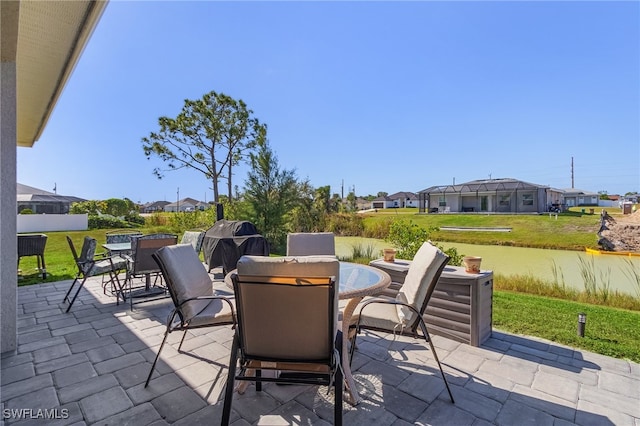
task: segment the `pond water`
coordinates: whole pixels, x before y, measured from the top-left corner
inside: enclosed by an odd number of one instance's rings
[[[551,282],[556,282],[580,290],[584,290],[583,270],[594,271],[598,287],[608,282],[611,290],[615,290],[636,296],[640,296],[640,288],[633,272],[640,278],[640,257],[633,257],[609,255],[595,255],[574,251],[479,245],[452,243],[441,243],[444,248],[455,247],[459,254],[482,257],[481,269],[486,270],[493,270],[495,274],[510,275],[530,275]],[[338,256],[350,256],[353,244],[359,244],[363,247],[372,246],[377,252],[390,245],[381,240],[364,238],[342,237],[336,237],[336,252]]]

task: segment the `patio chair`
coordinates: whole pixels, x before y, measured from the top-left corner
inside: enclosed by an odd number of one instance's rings
[[[37,256],[37,261],[38,271],[42,274],[42,278],[46,280],[46,267],[44,255],[47,239],[48,238],[46,234],[17,234],[17,250],[18,258],[17,265],[19,271],[20,259],[25,256]]]
[[[331,256],[335,256],[335,238],[333,233],[329,232],[322,232],[318,233],[289,233],[287,236],[287,256],[327,255]]]
[[[244,269],[243,261],[252,256],[244,256],[239,260],[237,272],[231,275],[235,293],[237,322],[231,351],[221,425],[229,425],[235,380],[255,382],[257,391],[261,391],[263,382],[333,386],[335,395],[334,414],[334,424],[342,425],[343,378],[340,351],[342,344],[342,334],[337,331],[337,301],[338,297],[337,278],[328,274],[339,269],[338,259],[317,258],[321,263],[291,261],[278,263],[270,262],[252,262]],[[283,276],[279,274],[295,270],[302,272],[307,268],[316,272],[324,267],[326,275],[309,277],[302,274]],[[247,275],[243,271],[258,272],[261,265],[267,274]],[[264,370],[271,370],[272,374],[262,374]]]
[[[157,250],[163,247],[177,244],[177,236],[173,234],[158,233],[131,237],[131,254],[123,256],[127,259],[127,275],[126,279],[131,307],[133,309],[133,298],[143,297],[148,301],[152,300],[151,297],[156,296],[165,297],[167,288],[162,285],[161,270],[152,256]],[[144,278],[144,285],[134,286],[133,282],[135,278]],[[151,276],[154,276],[153,287],[151,283]],[[156,284],[159,278],[161,286]]]
[[[88,278],[94,276],[109,274],[111,282],[114,287],[113,290],[116,296],[116,304],[119,304],[119,296],[125,301],[124,289],[118,277],[118,272],[126,270],[126,259],[116,256],[96,255],[97,240],[86,235],[79,256],[71,238],[68,235],[66,238],[78,269],[76,276],[70,287],[65,295],[63,302],[69,302],[66,312],[69,312],[79,293]],[[74,287],[81,278],[81,280],[76,292],[69,301],[69,297]]]
[[[168,317],[165,334],[144,386],[147,387],[168,336],[173,331],[184,331],[178,350],[180,351],[188,330],[198,328],[211,327],[235,324],[234,306],[232,300],[214,294],[212,281],[204,266],[193,249],[190,245],[174,245],[163,247],[157,250],[152,256],[161,270],[170,295],[173,302],[174,308]]]
[[[350,356],[352,357],[356,347],[357,335],[363,330],[371,330],[403,335],[418,338],[422,337],[429,344],[439,368],[451,400],[455,402],[434,346],[427,329],[423,316],[439,278],[450,258],[429,242],[424,242],[417,252],[409,269],[405,280],[395,298],[387,297],[367,298],[361,303],[360,308],[352,317],[356,319],[354,328],[350,329]],[[422,335],[418,334],[418,327]]]
[[[204,239],[205,231],[185,231],[181,240],[180,244],[191,244],[198,255],[200,253]]]

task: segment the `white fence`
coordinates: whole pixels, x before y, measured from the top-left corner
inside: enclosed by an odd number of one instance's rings
[[[88,214],[22,214],[17,216],[17,233],[57,231],[79,231],[88,229]]]

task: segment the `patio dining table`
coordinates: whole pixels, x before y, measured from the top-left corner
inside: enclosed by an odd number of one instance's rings
[[[113,255],[117,255],[123,253],[125,253],[131,250],[131,242],[126,242],[122,243],[110,243],[104,244],[101,246],[111,254]]]
[[[339,289],[339,299],[348,301],[342,313],[342,331],[343,335],[342,366],[344,373],[344,377],[349,397],[347,400],[353,405],[357,405],[361,400],[356,388],[350,365],[349,344],[349,328],[351,320],[357,306],[364,297],[378,294],[390,285],[391,281],[390,275],[386,272],[376,268],[366,265],[340,261]],[[228,273],[225,277],[225,282],[228,287],[234,288],[230,276],[237,271],[233,270]],[[240,385],[246,385],[246,381]]]

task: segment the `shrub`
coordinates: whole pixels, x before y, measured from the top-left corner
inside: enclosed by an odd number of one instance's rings
[[[126,216],[125,215],[125,220],[131,224],[136,225],[144,225],[146,221],[145,222],[145,218],[136,213],[132,213]]]
[[[88,218],[88,225],[89,229],[98,229],[121,228],[127,228],[131,227],[129,223],[123,220],[121,220],[112,216],[105,216],[90,215]]]
[[[145,225],[150,227],[165,226],[168,224],[168,219],[166,215],[160,212],[154,212],[150,216],[146,217],[145,221]]]
[[[392,222],[389,228],[389,234],[386,240],[390,242],[398,251],[396,257],[403,259],[413,259],[418,250],[424,242],[429,240],[430,233],[436,229],[432,228],[426,229],[419,226],[411,221],[398,220]]]
[[[380,221],[376,221],[365,226],[363,236],[368,238],[385,239],[389,238],[389,229],[393,221],[391,218],[386,218]]]
[[[437,230],[434,226],[426,229],[419,226],[411,221],[399,220],[393,221],[389,227],[389,235],[386,239],[398,250],[397,257],[403,259],[413,259],[415,255],[424,242],[430,240],[431,233]],[[457,253],[457,249],[452,247],[445,250],[442,246],[432,241],[432,243],[450,257],[448,264],[458,266],[462,265],[462,259],[465,255]]]
[[[26,208],[22,209],[19,213],[20,214],[33,214],[33,211],[32,210],[28,208]]]
[[[354,213],[336,213],[338,214],[333,214],[328,217],[327,230],[328,232],[332,232],[337,235],[346,236],[362,236],[364,229],[364,223],[362,217],[361,217]]]

